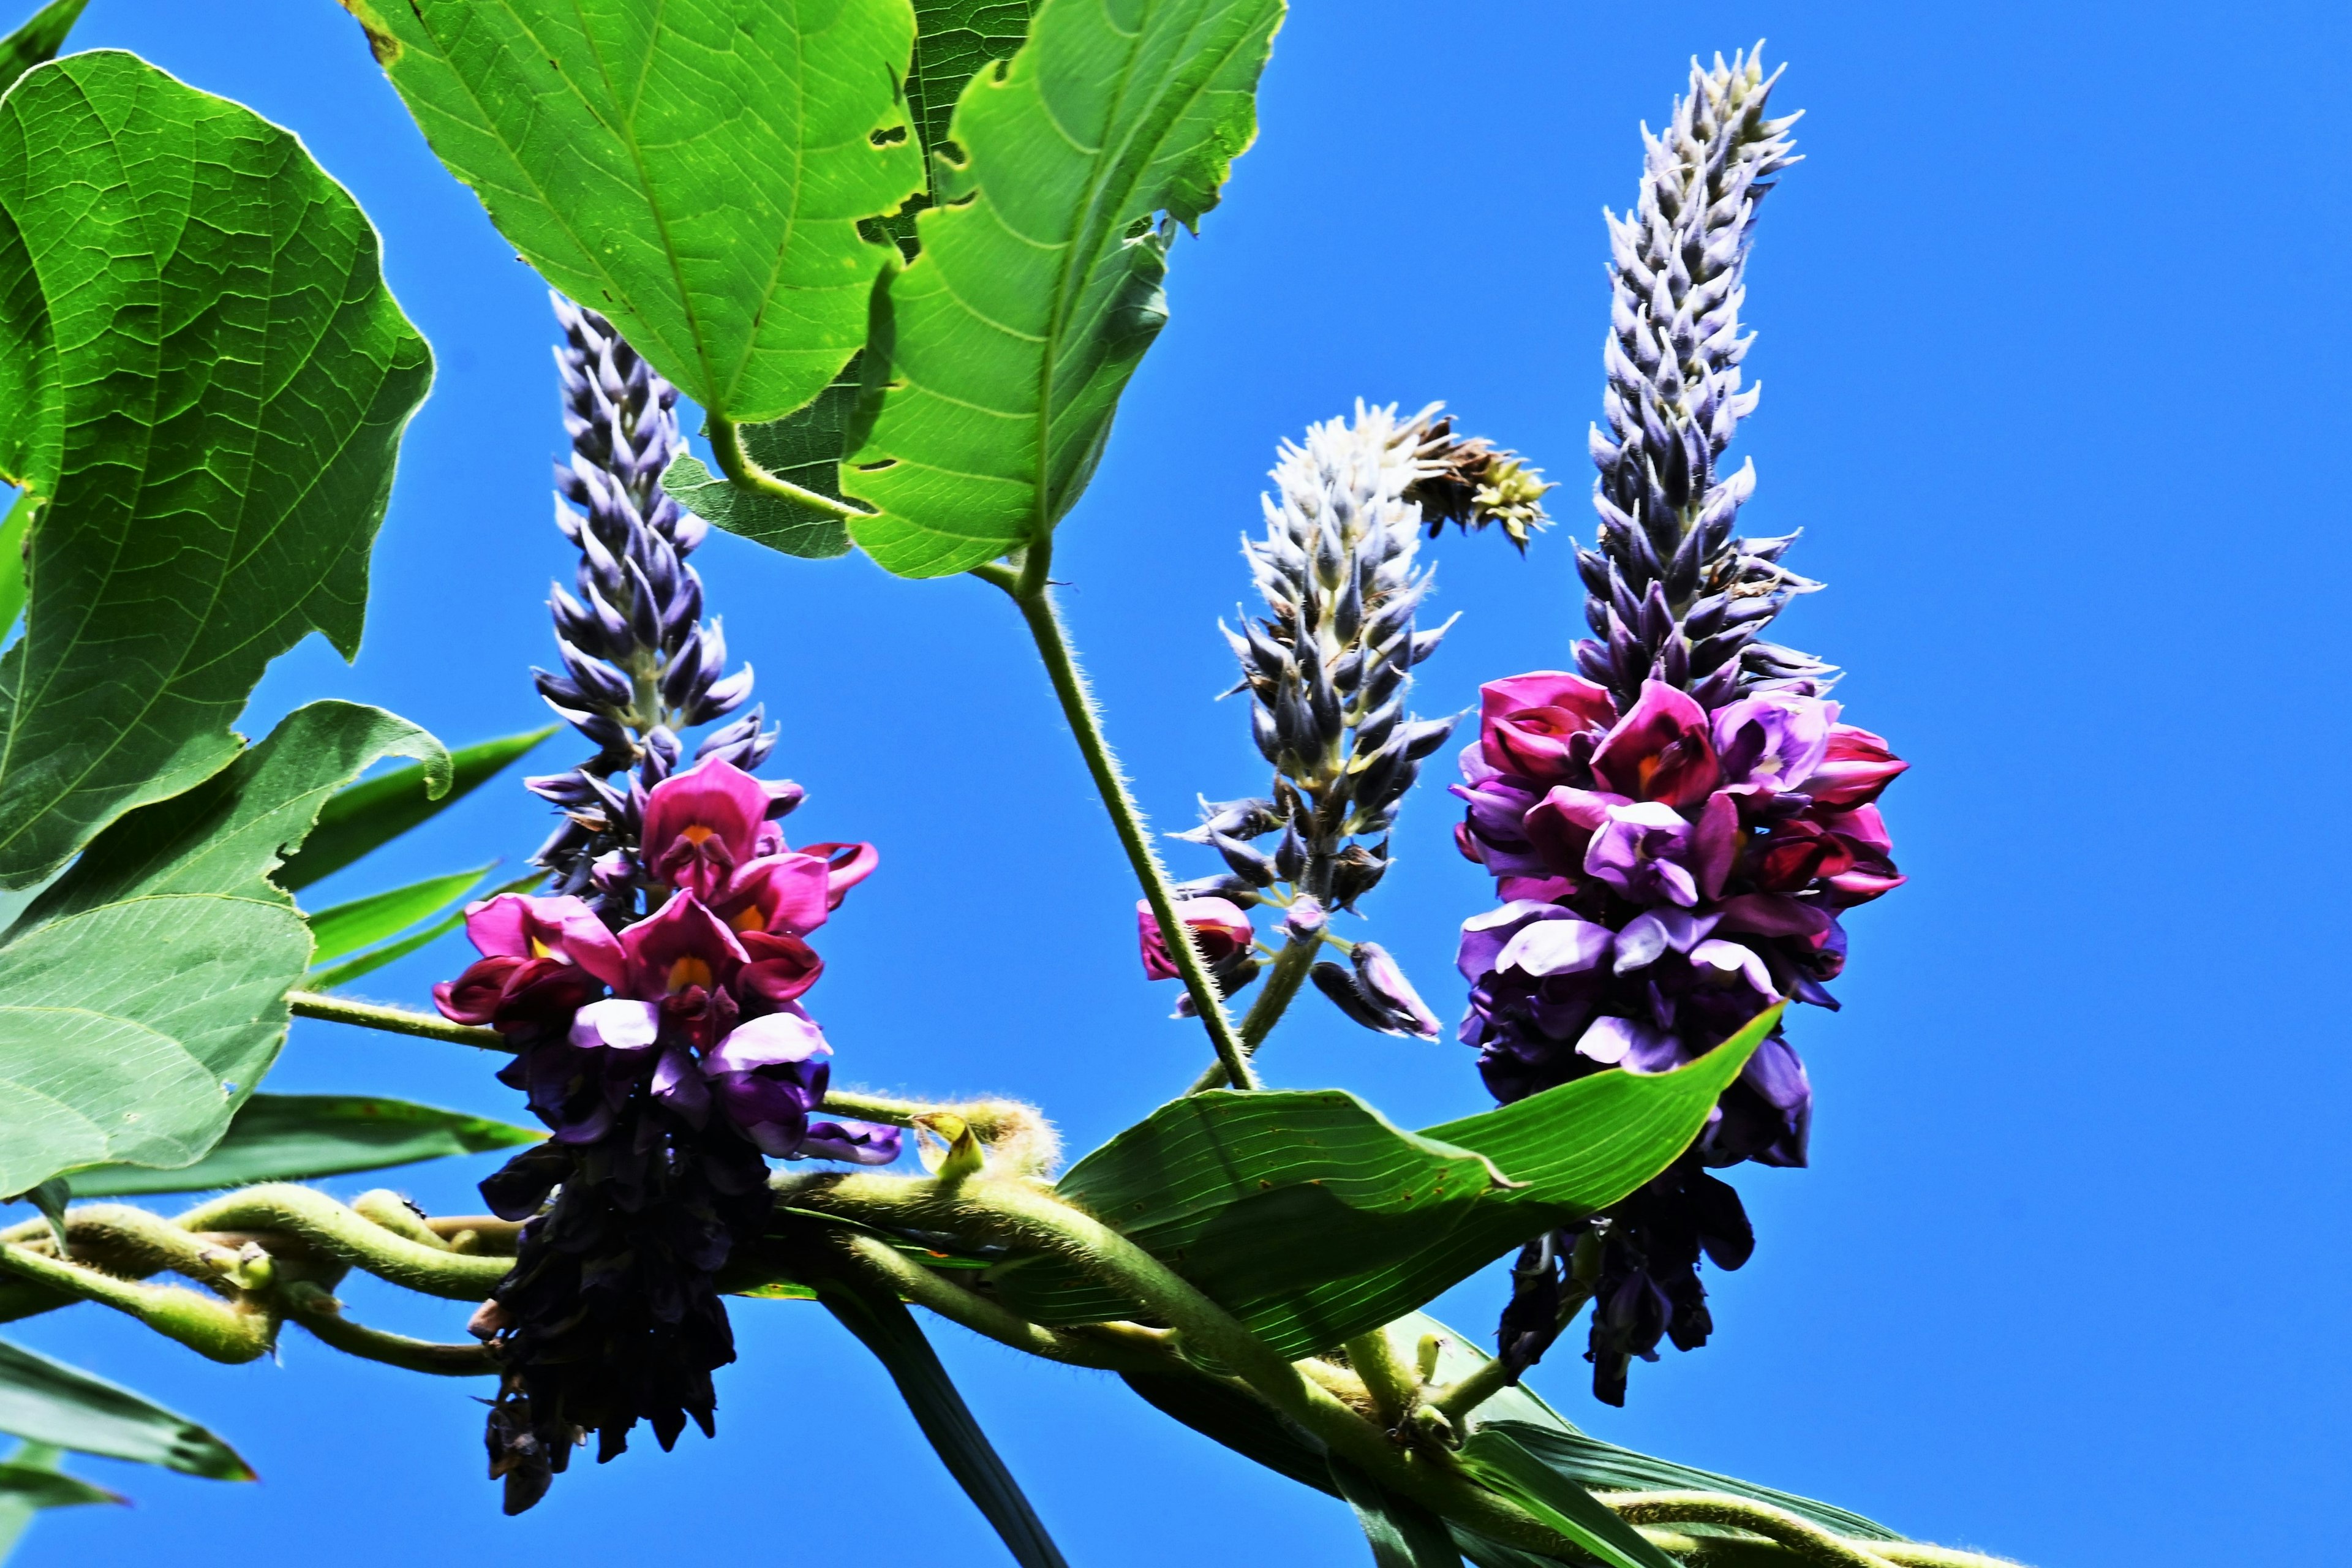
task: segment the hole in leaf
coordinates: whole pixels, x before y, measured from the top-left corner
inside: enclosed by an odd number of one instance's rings
[[[908,140],[908,129],[903,124],[873,132],[869,135],[869,142],[877,148],[902,143]]]
[[[898,459],[892,458],[870,463],[852,464],[857,471],[869,473],[882,471],[898,466]]]

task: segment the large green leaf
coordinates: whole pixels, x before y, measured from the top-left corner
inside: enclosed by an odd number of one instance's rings
[[[925,185],[897,214],[876,221],[909,259],[918,250],[917,214],[937,199],[929,160],[947,140],[953,107],[964,85],[983,65],[1008,58],[1019,47],[1027,28],[1029,0],[917,0],[913,62],[905,83],[909,118],[927,171]],[[847,552],[850,542],[847,526],[838,515],[771,493],[736,485],[712,475],[698,458],[681,455],[664,474],[663,486],[682,505],[727,531],[797,558],[829,558]],[[767,471],[803,489],[840,500],[839,461],[858,439],[863,379],[860,361],[855,359],[813,402],[779,420],[746,425],[740,433],[745,453]]]
[[[272,879],[296,892],[418,826],[451,805],[530,752],[562,726],[550,726],[472,744],[449,753],[448,788],[437,795],[431,791],[426,771],[421,764],[394,768],[336,793],[321,809],[313,830],[299,852],[289,858]]]
[[[24,554],[32,518],[39,504],[38,498],[29,491],[21,491],[0,523],[0,637],[5,637],[22,610],[26,595]]]
[[[1067,1568],[1066,1561],[1010,1472],[992,1447],[907,1307],[895,1295],[829,1273],[814,1280],[816,1297],[885,1366],[924,1434],[945,1466],[987,1519],[1021,1568]]]
[[[60,1448],[149,1464],[203,1478],[229,1480],[253,1480],[256,1473],[226,1443],[203,1426],[115,1384],[15,1344],[0,1341],[0,1431]]]
[[[70,30],[87,6],[89,0],[51,0],[12,32],[0,38],[0,92],[4,92],[25,73],[55,57],[64,44]]]
[[[1175,224],[1194,225],[1215,204],[1229,164],[1255,135],[1255,88],[1283,7],[1273,0],[1045,0],[1010,66],[974,76],[960,96],[950,134],[965,157],[933,159],[940,202],[918,218],[921,254],[888,284],[887,331],[877,329],[870,353],[888,352],[887,380],[873,430],[844,472],[847,492],[881,509],[879,516],[852,521],[853,536],[888,571],[925,577],[963,571],[1047,533],[1076,500],[1097,464],[1120,391],[1166,317],[1160,284]]]
[[[430,383],[430,354],[382,282],[375,233],[349,195],[322,173],[291,134],[121,52],[95,50],[36,67],[0,99],[0,474],[45,499],[32,527],[25,636],[0,664],[0,888],[37,882],[122,812],[179,793],[229,763],[239,744],[228,727],[269,661],[316,628],[348,658],[361,639],[370,546],[388,500],[399,436]]]
[[[307,917],[314,938],[313,965],[332,961],[395,935],[415,925],[444,914],[478,885],[491,866],[486,865],[468,871],[443,875],[320,910]]]
[[[1704,1126],[1708,1112],[1779,1016],[1775,1009],[1695,1063],[1668,1074],[1598,1073],[1496,1110],[1408,1134],[1344,1091],[1213,1091],[1171,1102],[1071,1167],[1056,1192],[1152,1251],[1288,1357],[1315,1353],[1409,1312],[1532,1235],[1605,1208],[1671,1163]],[[1125,1316],[1130,1305],[1055,1258],[1030,1254],[991,1269],[987,1278],[1011,1306],[1042,1323],[1082,1322]]]
[[[544,1131],[394,1099],[333,1095],[283,1096],[260,1093],[245,1101],[219,1142],[194,1164],[169,1171],[116,1163],[76,1171],[69,1175],[74,1196],[84,1198],[211,1190],[268,1182],[289,1182],[388,1168],[432,1159],[523,1146],[543,1140]]]
[[[913,38],[907,0],[345,0],[437,155],[479,197],[499,231],[556,288],[610,316],[637,352],[705,408],[742,422],[777,418],[810,402],[865,341],[869,288],[891,251],[859,236],[858,223],[894,211],[922,182],[899,91]]]
[[[446,754],[425,731],[379,710],[329,700],[296,710],[264,741],[195,789],[123,816],[26,910],[0,947],[0,1193],[22,1191],[63,1170],[103,1163],[184,1167],[207,1152],[276,1057],[289,1023],[285,992],[304,973],[311,937],[290,897],[268,879],[285,849],[300,843],[326,798],[373,761],[390,752],[425,759],[446,782]]]

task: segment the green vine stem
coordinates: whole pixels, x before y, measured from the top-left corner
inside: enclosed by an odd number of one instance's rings
[[[1011,1348],[1044,1359],[1100,1370],[1165,1373],[1183,1369],[1164,1332],[1129,1324],[1091,1326],[1115,1332],[1086,1335],[1044,1328],[925,1268],[879,1237],[845,1231],[835,1242],[854,1268],[907,1300]]]
[[[45,1255],[21,1244],[0,1245],[0,1268],[66,1294],[103,1305],[131,1317],[211,1360],[233,1364],[249,1362],[267,1352],[274,1342],[275,1322],[270,1314],[181,1287],[151,1285],[125,1279],[69,1260]]]
[[[515,1047],[494,1029],[454,1023],[433,1015],[397,1007],[357,1002],[322,994],[291,991],[286,998],[292,1015],[374,1029],[380,1031],[513,1053]]]
[[[1386,1485],[1480,1533],[1549,1556],[1571,1555],[1575,1544],[1505,1499],[1472,1481],[1443,1458],[1393,1444],[1383,1430],[1302,1368],[1283,1359],[1195,1288],[1143,1250],[1091,1217],[1026,1184],[983,1177],[967,1180],[946,1191],[931,1181],[830,1173],[779,1184],[797,1205],[874,1223],[980,1231],[1062,1257],[1173,1328],[1189,1360],[1213,1363],[1238,1375],[1260,1398]]]
[[[1295,998],[1325,942],[1320,933],[1289,938],[1278,953],[1240,1025],[1241,1047],[1244,1058],[1253,1058]],[[1190,1095],[1225,1086],[1232,1079],[1222,1058],[1206,1068],[1185,1092]]]
[[[343,1317],[341,1303],[313,1282],[294,1280],[278,1293],[288,1317],[332,1348],[356,1357],[431,1375],[468,1376],[495,1374],[500,1367],[494,1348],[485,1343],[440,1343],[368,1328]]]
[[[1603,1494],[1601,1500],[1632,1524],[1701,1523],[1736,1528],[1766,1537],[1804,1560],[1835,1568],[1892,1568],[1889,1560],[1864,1543],[1839,1536],[1801,1517],[1760,1501],[1724,1494],[1693,1491]]]
[[[253,1230],[290,1232],[320,1252],[406,1289],[448,1300],[480,1301],[513,1267],[508,1258],[461,1254],[411,1240],[376,1224],[323,1194],[290,1184],[271,1184],[237,1190],[178,1215],[173,1223],[184,1230]]]
[[[1025,547],[1019,573],[996,565],[974,573],[1006,592],[1024,617],[1064,714],[1189,994],[1230,1083],[1245,1090],[1258,1087],[1243,1045],[1188,928],[1176,920],[1172,890],[1141,812],[1101,728],[1099,711],[1059,618],[1046,575],[1050,561],[1050,534]]]
[[[874,515],[836,499],[793,484],[764,468],[748,455],[741,444],[740,431],[734,422],[716,413],[706,413],[704,432],[721,474],[738,486],[841,519],[859,519]]]
[[[1350,1366],[1360,1378],[1383,1425],[1393,1430],[1416,1401],[1417,1384],[1396,1353],[1389,1331],[1385,1327],[1347,1341],[1344,1347]]]

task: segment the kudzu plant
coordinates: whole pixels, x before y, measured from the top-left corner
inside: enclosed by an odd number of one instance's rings
[[[1829,699],[1834,670],[1763,636],[1808,582],[1782,564],[1793,541],[1738,533],[1756,473],[1727,454],[1746,414],[1743,273],[1762,198],[1795,157],[1755,54],[1695,66],[1609,235],[1612,289],[1575,667],[1488,679],[1472,732],[1413,709],[1415,669],[1442,651],[1423,552],[1449,527],[1531,548],[1554,484],[1442,412],[1363,404],[1281,445],[1245,563],[1264,613],[1223,628],[1263,781],[1209,779],[1175,883],[1126,785],[1054,601],[1054,535],[1093,475],[1122,389],[1161,326],[1171,237],[1201,224],[1247,144],[1281,0],[677,0],[667,5],[344,0],[429,145],[551,290],[563,461],[554,516],[572,559],[537,689],[586,754],[526,784],[554,816],[522,879],[486,889],[487,866],[309,910],[295,897],[509,768],[551,730],[451,750],[379,709],[314,701],[250,745],[231,728],[268,662],[314,630],[352,656],[401,437],[429,384],[431,354],[382,282],[375,229],[290,133],[121,51],[61,52],[82,0],[56,0],[0,44],[0,471],[16,489],[1,561],[0,835],[0,1187],[32,1211],[0,1235],[0,1317],[97,1303],[219,1362],[266,1355],[289,1322],[341,1352],[484,1390],[489,1470],[509,1514],[543,1503],[576,1453],[712,1431],[736,1302],[814,1301],[883,1363],[942,1460],[1024,1565],[1064,1560],[950,1382],[910,1307],[1042,1359],[1110,1373],[1169,1417],[1353,1508],[1379,1564],[1986,1563],[1838,1509],[1591,1439],[1519,1384],[1582,1314],[1595,1394],[1622,1404],[1633,1363],[1708,1338],[1702,1266],[1738,1268],[1756,1243],[1727,1170],[1804,1163],[1811,1095],[1785,1009],[1833,1006],[1849,911],[1901,884],[1876,799],[1906,764]],[[712,525],[812,563],[857,549],[906,580],[971,575],[1003,595],[1032,641],[1139,885],[1139,953],[1213,1058],[1192,1089],[1065,1169],[1043,1111],[1013,1101],[905,1101],[835,1089],[817,986],[827,919],[881,863],[874,845],[792,843],[802,786],[764,772],[779,748],[693,557]],[[1356,931],[1413,786],[1459,741],[1460,850],[1495,879],[1491,907],[1464,911],[1460,1030],[1496,1107],[1411,1132],[1345,1090],[1266,1088],[1258,1053],[1302,998],[1389,1036],[1440,1037],[1430,982]],[[69,1450],[249,1478],[220,1436],[94,1374],[0,1343],[0,1538],[45,1508],[109,1497],[60,1468]],[[382,1099],[261,1093],[293,1016],[482,1048],[537,1129]],[[497,1148],[478,1215],[425,1215],[388,1190],[341,1204],[302,1182]],[[359,1322],[333,1293],[352,1269],[453,1304],[447,1338],[419,1341]],[[357,1000],[356,981],[462,928],[478,953],[412,1006]],[[1491,1342],[1424,1315],[1436,1294],[1502,1261]],[[176,1215],[107,1199],[209,1194]],[[678,409],[698,409],[707,457],[688,454]]]

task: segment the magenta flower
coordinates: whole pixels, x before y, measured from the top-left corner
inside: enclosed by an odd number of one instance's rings
[[[1613,700],[1604,688],[1574,674],[1539,670],[1482,686],[1478,750],[1492,770],[1541,784],[1569,781],[1583,770],[1601,737],[1618,719]]]
[[[714,914],[738,931],[772,931],[801,938],[825,922],[835,901],[830,896],[830,871],[826,860],[813,853],[785,850],[756,858],[735,868],[718,892],[706,900]]]
[[[1634,800],[1661,802],[1677,807],[1699,805],[1718,786],[1721,775],[1706,714],[1689,695],[1656,679],[1643,681],[1639,702],[1610,731],[1591,756],[1591,770],[1600,788]]]
[[[1180,900],[1174,907],[1178,918],[1190,929],[1205,962],[1212,967],[1250,950],[1255,934],[1246,912],[1227,899],[1206,897]],[[1168,948],[1160,928],[1148,903],[1139,900],[1137,905],[1140,956],[1147,977],[1154,981],[1179,977],[1180,973]]]
[[[1909,764],[1895,757],[1882,738],[1867,731],[1840,723],[1832,727],[1827,739],[1823,761],[1817,766],[1806,788],[1817,805],[1838,807],[1865,805],[1874,801],[1890,781],[1906,769]]]
[[[562,1024],[576,1009],[623,979],[626,964],[619,942],[585,903],[575,898],[530,898],[518,894],[505,894],[467,909],[467,932],[483,956],[453,981],[436,984],[433,994],[437,1009],[455,1022],[491,1026],[509,1034],[527,1034]]]
[[[685,889],[707,903],[725,888],[736,868],[758,857],[760,835],[772,800],[767,785],[722,758],[711,757],[654,785],[643,804],[640,861],[656,881]]]

